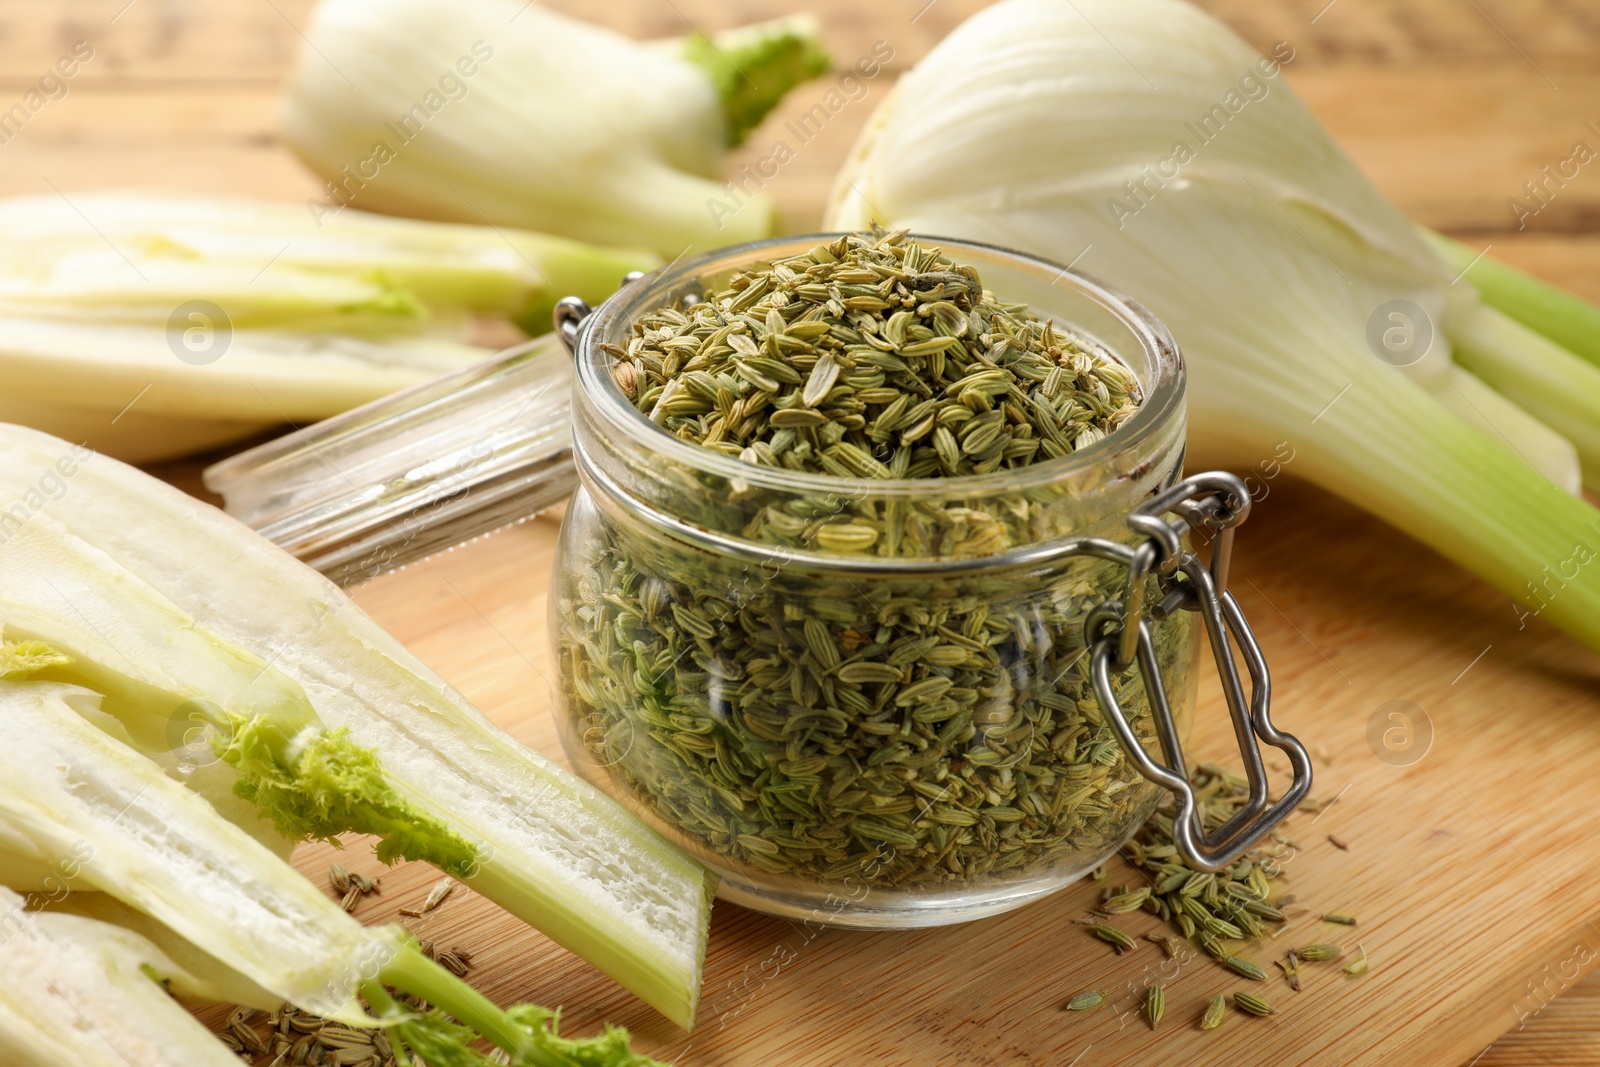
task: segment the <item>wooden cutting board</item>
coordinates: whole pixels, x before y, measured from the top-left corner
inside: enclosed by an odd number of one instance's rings
[[[1276,670],[1278,716],[1317,752],[1318,795],[1342,799],[1319,818],[1299,817],[1287,834],[1300,845],[1286,881],[1310,908],[1350,911],[1362,921],[1352,933],[1299,919],[1273,947],[1355,933],[1374,961],[1364,979],[1314,969],[1300,994],[1266,983],[1282,1014],[1263,1020],[1236,1017],[1210,1035],[1193,1028],[1204,999],[1243,985],[1204,961],[1167,978],[1168,1016],[1154,1036],[1126,1008],[1161,962],[1152,946],[1117,960],[1072,923],[1095,898],[1085,885],[1012,914],[953,929],[901,934],[819,933],[722,904],[716,908],[701,1029],[686,1037],[584,964],[464,890],[416,926],[424,936],[474,951],[474,977],[493,997],[567,1005],[567,1026],[588,1033],[606,1019],[631,1026],[642,1049],[689,1064],[1364,1064],[1521,1067],[1600,1063],[1600,978],[1578,981],[1600,952],[1600,855],[1591,844],[1600,818],[1600,717],[1595,658],[1537,623],[1520,632],[1508,601],[1397,535],[1308,487],[1277,482],[1243,534],[1235,586]],[[1600,300],[1600,179],[1588,167],[1521,231],[1507,204],[1600,115],[1600,29],[1591,4],[1547,0],[1200,0],[1262,50],[1287,40],[1297,51],[1284,76],[1377,184],[1411,216]],[[77,39],[96,51],[69,89],[5,143],[0,195],[65,195],[115,184],[303,201],[321,188],[275,137],[275,99],[308,19],[312,0],[0,0],[0,110],[19,100]],[[538,520],[368,585],[357,599],[520,739],[554,755],[544,603],[555,523]],[[865,97],[838,109],[766,186],[795,229],[815,227],[832,173],[889,82],[985,0],[800,0],[544,0],[644,38],[722,27],[803,8],[820,16],[829,48],[847,65],[883,40],[896,57]],[[1411,763],[1376,756],[1368,735],[1376,714],[1380,745],[1391,701],[1409,701],[1432,743]],[[380,922],[421,901],[437,876],[425,867],[382,871],[383,893],[360,904],[359,916]],[[815,86],[797,93],[732,162],[759,164],[792,120],[824,101]],[[1199,752],[1226,754],[1217,691],[1205,689],[1193,742]],[[1083,1017],[1060,1010],[1067,996],[1093,986],[1114,992],[1113,1004]],[[321,880],[330,851],[302,849],[299,865]],[[379,867],[352,848],[340,858],[375,875]],[[165,472],[192,486],[194,467]]]
[[[714,918],[700,1027],[686,1036],[574,956],[462,889],[414,928],[440,946],[471,950],[475,980],[493,998],[564,1005],[566,1026],[587,1033],[607,1020],[630,1027],[641,1051],[685,1065],[1249,1063],[1291,1065],[1464,1064],[1600,961],[1600,855],[1589,844],[1600,832],[1596,658],[1536,621],[1521,631],[1508,600],[1380,524],[1306,485],[1275,481],[1242,534],[1233,585],[1273,665],[1277,719],[1316,753],[1316,796],[1337,804],[1290,821],[1283,887],[1310,910],[1253,954],[1264,966],[1292,945],[1328,940],[1368,952],[1370,973],[1347,979],[1336,964],[1307,965],[1303,992],[1293,994],[1276,974],[1252,985],[1204,958],[1179,963],[1147,943],[1119,958],[1078,924],[1101,887],[1087,881],[1008,915],[950,928],[901,933],[820,930],[719,903]],[[556,519],[543,517],[361,587],[356,600],[524,743],[561,758],[550,715],[554,677],[545,626]],[[439,876],[412,864],[382,873],[382,894],[361,904],[359,917],[382,922],[419,903]],[[1211,996],[1250,988],[1281,1008],[1272,1019],[1232,1015],[1219,1032],[1200,1032],[1195,1021]],[[1216,685],[1204,683],[1191,750],[1228,760],[1226,715]],[[1165,985],[1168,1016],[1153,1033],[1136,1011],[1150,980]],[[1086,1015],[1062,1010],[1067,997],[1091,987],[1109,991],[1110,1003]],[[328,850],[303,849],[296,862],[324,883]],[[1354,930],[1318,921],[1324,910],[1356,915]],[[343,862],[376,875],[381,868],[356,849]],[[1161,929],[1150,916],[1118,920],[1136,933]],[[1116,862],[1110,880],[1138,878]]]

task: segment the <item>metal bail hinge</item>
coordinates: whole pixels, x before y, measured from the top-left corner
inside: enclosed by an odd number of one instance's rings
[[[1091,679],[1097,696],[1126,754],[1143,776],[1173,793],[1179,803],[1173,822],[1173,841],[1187,863],[1198,870],[1216,872],[1234,863],[1296,807],[1310,790],[1312,770],[1306,748],[1293,736],[1274,728],[1270,716],[1270,676],[1259,646],[1226,582],[1234,530],[1249,514],[1250,496],[1242,481],[1229,473],[1213,472],[1188,477],[1161,492],[1128,515],[1129,527],[1148,539],[1134,547],[1128,560],[1129,580],[1122,601],[1105,601],[1088,615],[1085,634],[1091,649]],[[1244,763],[1250,792],[1249,801],[1230,819],[1207,834],[1190,784],[1150,632],[1149,617],[1161,619],[1180,609],[1199,612],[1206,630]],[[1112,677],[1136,666],[1145,690],[1165,763],[1158,762],[1145,751],[1117,699]],[[1270,806],[1260,742],[1285,752],[1294,773],[1288,790]],[[1213,533],[1209,565],[1183,547],[1185,525]],[[1145,605],[1152,572],[1164,596],[1153,605]],[[1251,684],[1247,695],[1236,664],[1235,645],[1243,657]]]

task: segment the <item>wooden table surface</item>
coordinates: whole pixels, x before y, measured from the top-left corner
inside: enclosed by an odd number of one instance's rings
[[[465,892],[426,921],[423,934],[477,950],[474,976],[490,994],[564,1004],[577,1031],[609,1018],[634,1028],[642,1047],[686,1063],[1389,1063],[1498,1066],[1600,1064],[1600,978],[1582,979],[1600,958],[1599,781],[1587,766],[1600,748],[1595,659],[1538,622],[1520,633],[1505,598],[1324,493],[1283,479],[1244,533],[1235,584],[1274,664],[1280,719],[1314,746],[1322,795],[1345,794],[1322,819],[1299,816],[1292,832],[1306,852],[1288,877],[1313,907],[1360,910],[1374,971],[1358,983],[1321,975],[1270,1020],[1235,1020],[1214,1036],[1193,1032],[1193,1010],[1218,979],[1195,970],[1171,984],[1169,1023],[1153,1037],[1127,1015],[1066,1016],[1059,1003],[1082,987],[1131,988],[1144,964],[1086,951],[1070,924],[1095,893],[1081,885],[1013,915],[952,930],[908,934],[808,933],[796,926],[722,904],[716,910],[701,1031],[685,1037],[578,961]],[[1600,145],[1586,121],[1600,122],[1600,1],[1582,0],[1203,0],[1260,49],[1286,39],[1297,51],[1286,77],[1366,171],[1410,215],[1600,301],[1600,171],[1583,170],[1523,230],[1507,202],[1581,140]],[[95,49],[65,98],[53,101],[0,149],[0,194],[72,193],[116,184],[303,200],[320,189],[274,135],[275,94],[307,22],[310,0],[0,0],[0,109],[19,97],[79,39]],[[364,587],[357,599],[488,712],[532,746],[555,753],[543,607],[554,523],[542,518]],[[808,0],[836,57],[846,63],[886,40],[901,71],[981,3],[976,0]],[[556,4],[646,37],[733,25],[783,11],[774,0],[614,0],[606,5]],[[769,186],[793,228],[814,228],[831,174],[876,98],[849,106]],[[1391,700],[1409,701],[1433,731],[1432,749],[1409,765],[1376,757],[1368,723]],[[432,873],[411,866],[385,873],[386,892],[357,913],[378,922],[425,894]],[[1203,691],[1196,745],[1221,752],[1215,687]],[[326,866],[326,851],[305,849],[297,860],[311,874]],[[799,90],[785,110],[804,111],[821,91]],[[744,158],[760,159],[772,139],[756,133]],[[163,472],[189,481],[193,466]]]

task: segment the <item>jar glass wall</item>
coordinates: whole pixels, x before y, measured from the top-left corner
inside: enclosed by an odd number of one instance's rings
[[[1064,458],[978,476],[907,481],[846,479],[753,466],[669,436],[631,407],[611,372],[638,316],[722,285],[733,272],[806,251],[826,237],[765,241],[670,267],[627,287],[586,319],[578,335],[574,449],[581,485],[566,514],[556,566],[552,627],[561,669],[561,737],[578,770],[722,875],[722,896],[763,910],[842,925],[900,927],[965,920],[1005,910],[1055,890],[1108,858],[1153,811],[1160,794],[1126,759],[1092,692],[1083,622],[1093,607],[1122,596],[1127,570],[1119,563],[1062,550],[1076,538],[1130,541],[1126,513],[1179,473],[1183,439],[1183,365],[1168,333],[1136,304],[1052,263],[963,241],[926,239],[980,272],[985,286],[1120,360],[1140,380],[1144,403],[1115,433]],[[1197,631],[1189,612],[1151,624],[1161,672],[1181,734],[1193,706]],[[1135,671],[1118,682],[1118,694],[1139,738],[1158,752],[1149,706]]]

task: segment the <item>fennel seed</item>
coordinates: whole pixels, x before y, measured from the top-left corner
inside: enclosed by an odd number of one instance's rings
[[[1148,991],[1146,999],[1145,1012],[1150,1027],[1153,1031],[1158,1025],[1165,1012],[1166,1001],[1163,987],[1159,985],[1152,985]]]
[[[1242,976],[1257,981],[1264,980],[1266,976],[1264,971],[1255,963],[1247,959],[1237,956],[1228,956],[1222,961],[1229,969]]]
[[[1310,962],[1324,962],[1336,960],[1343,955],[1343,950],[1339,946],[1325,943],[1319,943],[1302,947],[1294,950],[1295,955],[1300,959]]]
[[[1267,1016],[1276,1014],[1276,1009],[1265,999],[1255,994],[1247,992],[1235,992],[1234,997],[1234,1003],[1242,1011],[1255,1016]]]
[[[1066,1004],[1067,1010],[1076,1011],[1088,1011],[1101,1005],[1106,1000],[1106,993],[1102,990],[1089,990],[1073,996]]]
[[[1204,1031],[1213,1030],[1221,1026],[1227,1013],[1228,1003],[1226,996],[1219,994],[1213,998],[1201,1017],[1200,1024],[1200,1029]]]
[[[1091,927],[1090,931],[1094,936],[1110,945],[1119,954],[1136,949],[1136,943],[1123,931],[1107,924],[1097,924]]]
[[[1112,895],[1102,902],[1099,910],[1107,914],[1121,914],[1139,910],[1152,895],[1149,887],[1137,890],[1117,893]]]
[[[361,1048],[370,1048],[373,1044],[372,1035],[367,1032],[340,1025],[328,1025],[319,1029],[315,1036],[317,1041],[330,1049]]]
[[[1144,939],[1158,945],[1166,957],[1173,959],[1176,955],[1175,939],[1165,935],[1153,934],[1144,934]]]
[[[1341,851],[1349,851],[1349,845],[1336,835],[1330,833],[1327,836],[1328,842]]]
[[[663,308],[637,320],[627,347],[611,346],[614,380],[636,407],[669,434],[756,465],[855,478],[932,478],[984,473],[1064,456],[1103,438],[1127,420],[1142,398],[1130,370],[1017,305],[1002,303],[984,288],[977,271],[897,232],[875,227],[804,254],[741,272],[688,309]]]
[[[1345,966],[1342,971],[1346,976],[1355,977],[1368,973],[1369,965],[1369,959],[1363,946],[1358,945],[1359,957]]]
[[[458,977],[464,977],[469,972],[472,955],[465,950],[457,948],[439,952],[436,958],[437,962]]]
[[[252,1054],[258,1054],[265,1053],[268,1049],[266,1042],[257,1034],[255,1030],[242,1021],[235,1021],[229,1024],[228,1030],[239,1043],[241,1049]]]
[[[1354,916],[1340,914],[1323,914],[1321,917],[1324,922],[1354,927],[1358,923]]]

